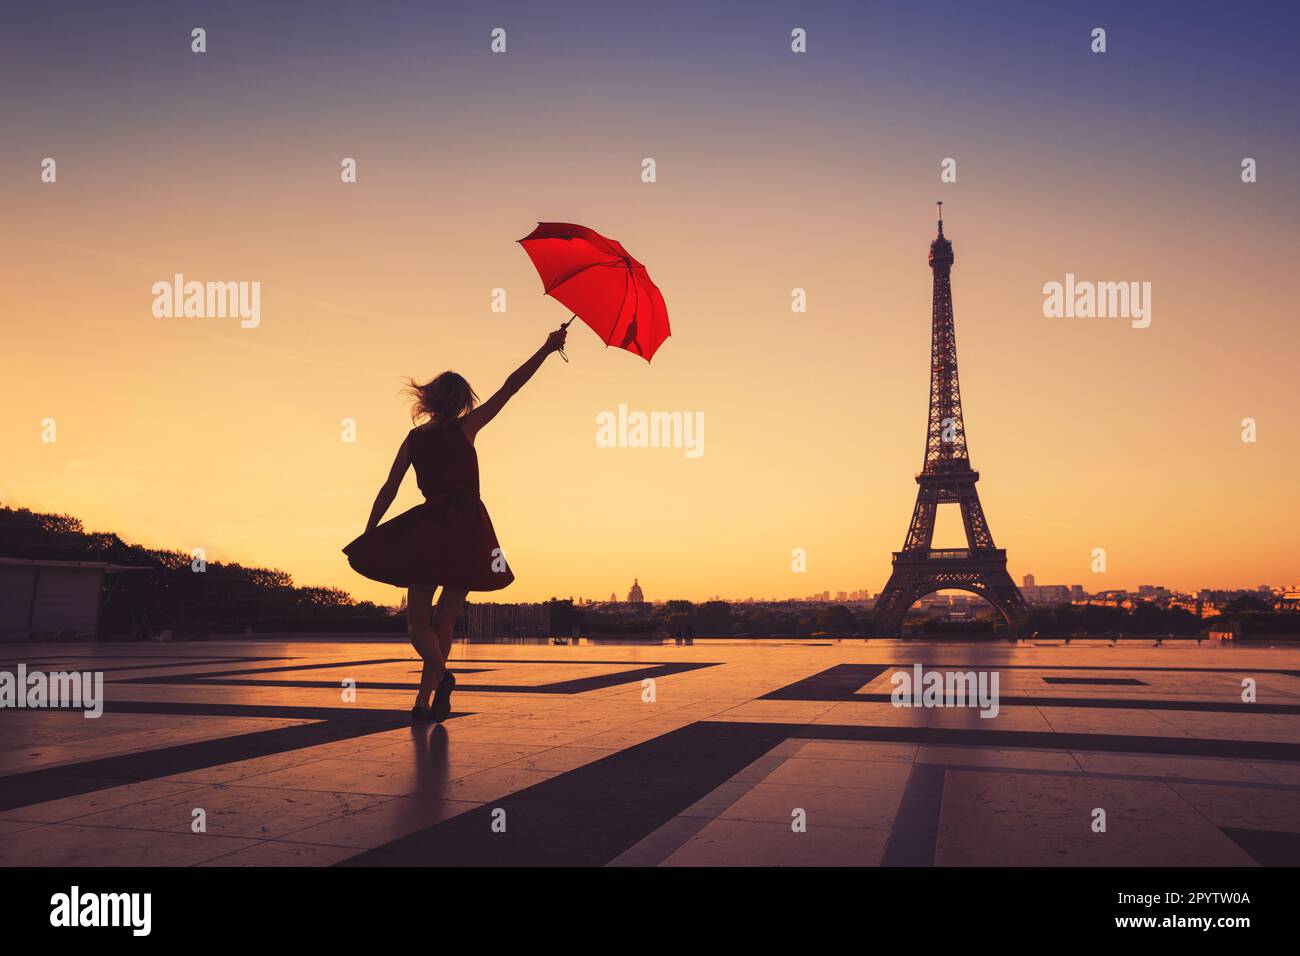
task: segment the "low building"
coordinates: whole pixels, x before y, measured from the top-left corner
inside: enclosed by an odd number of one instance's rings
[[[515,638],[544,638],[552,636],[552,626],[550,606],[546,604],[514,604],[470,603],[466,608],[468,637],[472,641],[495,640]]]
[[[1021,586],[1020,590],[1027,604],[1034,607],[1056,607],[1071,603],[1072,599],[1071,587],[1063,585],[1042,585],[1026,584]]]
[[[9,558],[0,557],[0,641],[26,641],[52,637],[99,638],[99,613],[102,605],[105,575],[129,571],[146,571],[151,569],[102,562]]]

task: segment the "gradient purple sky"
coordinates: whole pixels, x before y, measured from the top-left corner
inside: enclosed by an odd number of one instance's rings
[[[355,577],[337,549],[356,533],[406,427],[397,379],[457,367],[486,393],[567,313],[545,299],[516,240],[542,219],[581,221],[623,241],[665,291],[675,333],[648,368],[574,334],[571,366],[549,367],[481,441],[485,497],[518,577],[503,599],[620,593],[639,575],[650,597],[784,596],[882,586],[911,510],[924,435],[930,300],[926,253],[934,199],[946,200],[968,435],[990,525],[1016,576],[1101,587],[1285,584],[1297,580],[1296,306],[1290,289],[1298,208],[1296,8],[1279,4],[659,3],[267,4],[35,4],[10,13],[0,40],[0,244],[7,335],[0,395],[0,497],[14,505],[66,512],[149,545],[207,549],[211,559],[280,566],[301,581],[393,601],[395,592]],[[151,319],[149,285],[172,275],[263,282],[265,323],[257,330]],[[594,415],[623,403],[644,410],[703,410],[708,423],[706,456],[595,448]],[[1153,282],[1153,327],[1043,318],[1041,286],[1072,272],[1087,279]],[[358,158],[360,182],[339,184],[341,157]],[[59,183],[38,182],[42,157],[59,159]],[[338,442],[341,417],[358,419],[359,443]],[[489,30],[508,29],[509,53],[489,53]],[[38,442],[47,415],[61,423],[57,446]],[[1091,548],[1107,547],[1111,571],[1090,572]],[[509,290],[507,315],[487,311],[494,287]],[[209,53],[190,53],[189,30],[206,27]],[[639,182],[641,157],[657,158],[659,182]],[[808,55],[789,52],[793,26],[808,30]],[[939,160],[957,158],[958,182],[940,184]],[[1259,160],[1259,183],[1239,181],[1244,156]],[[1107,54],[1088,51],[1093,26],[1108,30]],[[808,289],[808,314],[788,310],[794,286]],[[1240,442],[1241,419],[1259,421],[1259,443]],[[808,550],[808,573],[790,573],[793,547]],[[408,486],[395,509],[419,501]]]

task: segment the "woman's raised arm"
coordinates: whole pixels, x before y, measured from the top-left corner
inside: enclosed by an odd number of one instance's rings
[[[462,429],[471,442],[478,431],[492,421],[505,405],[534,375],[548,355],[563,348],[568,331],[562,327],[549,334],[544,344],[514,372],[510,375],[502,386],[485,402],[465,415],[461,420]]]

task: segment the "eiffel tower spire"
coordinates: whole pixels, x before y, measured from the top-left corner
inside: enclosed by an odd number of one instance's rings
[[[930,413],[923,470],[928,473],[955,468],[969,468],[969,462],[959,384],[950,276],[954,258],[952,243],[943,236],[942,203],[939,203],[938,235],[930,245],[929,262],[933,272],[933,300]]]
[[[938,204],[938,236],[930,243],[929,262],[933,275],[932,337],[929,411],[925,451],[921,473],[917,474],[918,496],[902,550],[894,553],[892,576],[876,602],[876,627],[888,632],[898,630],[908,609],[918,599],[939,589],[961,589],[977,594],[994,606],[1012,628],[1026,612],[1025,601],[1006,570],[1006,551],[996,548],[975,488],[980,474],[971,468],[960,392],[950,275],[954,261],[953,245],[943,234],[942,202]],[[967,549],[936,549],[932,547],[938,505],[958,504],[967,538]]]

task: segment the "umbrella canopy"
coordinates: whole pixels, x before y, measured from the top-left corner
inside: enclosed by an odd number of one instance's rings
[[[648,362],[670,333],[669,320],[662,294],[649,276],[644,265],[632,257],[620,243],[579,224],[541,222],[533,232],[519,241],[542,278],[545,293],[557,299],[596,332],[607,346],[613,345],[642,356]]]

